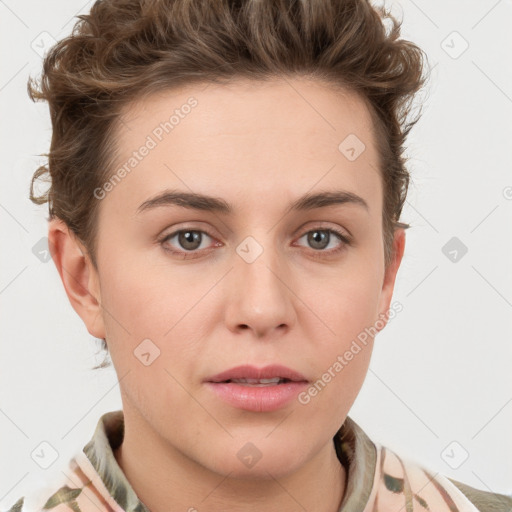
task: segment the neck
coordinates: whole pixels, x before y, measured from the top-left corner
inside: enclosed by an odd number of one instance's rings
[[[144,422],[132,430],[126,422],[123,443],[114,452],[114,456],[138,497],[151,512],[167,512],[171,510],[207,510],[211,512],[252,512],[256,507],[267,512],[295,512],[299,509],[326,512],[338,512],[345,491],[346,471],[337,457],[333,440],[329,442],[312,458],[296,471],[278,479],[270,475],[264,479],[241,479],[215,473],[194,461],[161,438]]]

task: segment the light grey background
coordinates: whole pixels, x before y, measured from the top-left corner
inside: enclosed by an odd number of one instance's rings
[[[424,115],[411,134],[408,152],[412,183],[402,220],[413,225],[407,232],[406,253],[399,272],[394,297],[405,307],[377,338],[368,377],[350,414],[373,439],[426,467],[483,490],[512,494],[512,343],[512,155],[509,147],[512,136],[512,2],[491,0],[406,0],[387,4],[403,21],[402,36],[415,42],[426,51],[433,69],[428,91],[423,94]],[[51,128],[46,104],[32,104],[26,92],[27,77],[40,75],[41,53],[50,41],[69,35],[77,14],[87,12],[93,3],[74,0],[14,2],[0,1],[1,66],[0,70],[1,154],[0,221],[2,240],[0,284],[1,329],[0,388],[0,509],[7,509],[15,500],[52,480],[63,478],[69,458],[89,440],[101,414],[122,407],[114,369],[91,371],[99,348],[69,304],[53,261],[41,262],[32,250],[47,233],[47,205],[37,207],[28,200],[29,180],[49,147]],[[49,442],[59,456],[46,470],[30,454],[44,452],[48,463],[51,451],[42,441]],[[442,250],[456,236],[457,261],[452,261]],[[461,257],[460,244],[467,246],[467,253]]]

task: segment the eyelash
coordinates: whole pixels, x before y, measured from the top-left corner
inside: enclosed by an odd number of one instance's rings
[[[324,258],[336,255],[352,244],[352,240],[340,231],[333,228],[324,228],[318,227],[304,232],[299,238],[299,239],[312,232],[317,231],[327,232],[336,236],[342,243],[338,248],[329,250],[328,251],[311,249],[314,258]],[[181,257],[181,259],[195,259],[200,252],[200,250],[188,251],[178,251],[164,246],[165,242],[173,238],[177,235],[184,232],[194,232],[206,234],[208,236],[213,239],[215,238],[206,231],[192,228],[183,228],[165,236],[160,241],[160,243],[164,249],[166,251]]]

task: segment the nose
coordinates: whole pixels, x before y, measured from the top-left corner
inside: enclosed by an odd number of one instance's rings
[[[294,287],[290,270],[276,250],[272,249],[271,237],[267,237],[268,243],[263,244],[252,237],[249,237],[238,246],[233,258],[233,268],[228,277],[229,283],[227,292],[228,296],[225,314],[225,323],[232,332],[250,330],[257,339],[281,336],[291,328],[296,320]]]

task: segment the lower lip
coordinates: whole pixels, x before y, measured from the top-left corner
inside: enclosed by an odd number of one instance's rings
[[[249,411],[260,412],[267,412],[277,410],[283,407],[296,398],[298,394],[308,386],[308,382],[303,381],[299,382],[288,382],[280,384],[264,386],[253,386],[234,383],[221,383],[207,382],[208,387],[220,398],[232,406]]]

